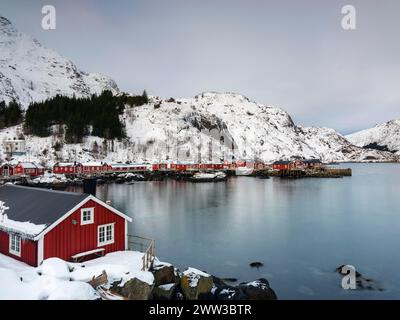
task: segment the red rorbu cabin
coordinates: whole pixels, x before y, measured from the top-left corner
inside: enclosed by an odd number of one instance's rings
[[[44,259],[55,257],[68,261],[86,260],[94,256],[128,249],[128,224],[132,219],[94,196],[86,193],[73,193],[10,185],[6,184],[0,187],[0,248],[0,253],[9,256],[33,266],[38,266]]]
[[[13,174],[16,175],[22,175],[34,177],[42,175],[44,175],[45,168],[39,164],[32,162],[20,162],[14,167]]]
[[[82,172],[82,164],[76,162],[70,163],[64,163],[58,162],[60,163],[56,163],[53,167],[53,173],[58,174],[65,174],[74,175],[78,174]]]
[[[289,170],[291,167],[291,161],[283,160],[278,160],[280,161],[276,161],[272,164],[272,168],[275,170]]]
[[[82,163],[82,172],[85,173],[91,174],[93,173],[97,173],[106,172],[110,170],[110,166],[105,163],[101,162],[90,162],[86,163]]]
[[[14,174],[14,167],[12,165],[8,164],[5,164],[0,167],[0,176],[5,178],[10,177],[12,177]]]

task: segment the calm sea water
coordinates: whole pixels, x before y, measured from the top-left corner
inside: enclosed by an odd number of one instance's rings
[[[158,257],[179,267],[193,266],[220,277],[233,277],[245,282],[265,276],[280,299],[400,299],[400,164],[350,164],[344,166],[353,168],[353,176],[341,179],[307,179],[289,180],[274,178],[265,180],[246,177],[231,178],[227,182],[195,184],[170,180],[161,182],[139,182],[132,185],[107,185],[98,187],[98,196],[104,200],[112,200],[113,206],[133,217],[130,233],[155,238]],[[364,275],[380,282],[384,287],[385,291],[346,291],[341,288],[341,278],[333,269],[342,264],[351,264]],[[260,270],[249,268],[249,262],[260,261],[265,264]]]

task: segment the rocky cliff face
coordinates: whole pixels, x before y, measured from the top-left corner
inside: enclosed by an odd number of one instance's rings
[[[63,57],[54,51],[47,48],[42,45],[36,40],[25,34],[18,31],[7,18],[0,17],[0,100],[8,101],[15,100],[20,103],[25,107],[34,101],[40,101],[57,94],[80,97],[100,92],[105,89],[111,90],[115,93],[119,92],[115,82],[109,78],[98,74],[89,74],[81,71],[69,60]]]

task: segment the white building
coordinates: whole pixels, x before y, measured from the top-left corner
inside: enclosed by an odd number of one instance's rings
[[[8,139],[4,141],[4,148],[6,153],[10,155],[24,155],[26,152],[26,141],[21,139]]]

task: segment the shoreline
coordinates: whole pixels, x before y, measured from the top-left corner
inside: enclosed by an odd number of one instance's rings
[[[71,186],[83,186],[84,179],[95,179],[97,185],[112,184],[133,184],[136,182],[161,181],[170,179],[178,181],[184,181],[190,183],[213,183],[224,182],[233,177],[246,177],[262,179],[268,179],[272,177],[285,178],[339,178],[352,176],[352,168],[331,168],[331,167],[318,170],[273,170],[269,169],[259,170],[254,170],[251,174],[245,175],[236,175],[233,170],[220,170],[219,172],[224,173],[223,178],[208,178],[194,179],[194,174],[200,171],[192,172],[160,171],[155,172],[147,171],[131,173],[107,173],[92,175],[81,175],[77,176],[73,175],[48,174],[47,176],[39,176],[33,179],[28,177],[20,177],[4,178],[0,179],[0,184],[11,183],[32,187],[53,188],[62,190]]]

